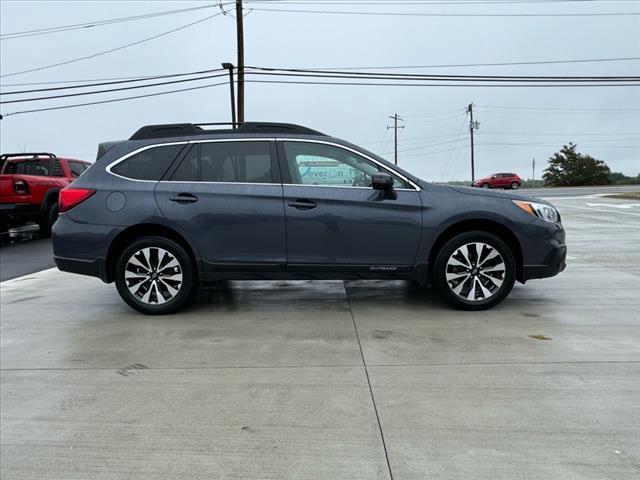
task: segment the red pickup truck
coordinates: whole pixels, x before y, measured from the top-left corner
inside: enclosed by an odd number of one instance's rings
[[[6,233],[9,228],[24,225],[31,222],[37,222],[40,228],[40,234],[45,237],[50,235],[52,226],[58,216],[58,192],[68,185],[92,164],[79,160],[64,158],[59,158],[50,153],[16,153],[0,155],[0,234]]]

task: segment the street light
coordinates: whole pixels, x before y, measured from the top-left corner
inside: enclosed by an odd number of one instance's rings
[[[233,73],[235,68],[233,64],[228,62],[221,64],[222,68],[228,70],[229,74],[230,94],[231,103],[232,123],[232,128],[236,128],[236,115],[235,96],[234,81],[234,77]]]

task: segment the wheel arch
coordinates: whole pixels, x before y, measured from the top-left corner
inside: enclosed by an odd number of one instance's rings
[[[476,218],[462,220],[446,227],[436,238],[430,250],[428,263],[429,267],[428,274],[431,277],[436,255],[449,240],[462,233],[473,231],[480,231],[492,234],[497,236],[510,248],[514,255],[516,264],[516,279],[522,282],[523,274],[523,256],[522,247],[516,235],[505,225],[494,219]]]
[[[43,215],[46,213],[50,205],[58,202],[58,196],[61,189],[58,187],[53,187],[46,191],[42,198],[40,209],[40,214]]]
[[[200,275],[200,264],[196,256],[195,250],[186,238],[181,234],[172,228],[165,225],[154,223],[142,223],[127,228],[120,232],[111,242],[107,253],[106,264],[106,279],[108,283],[113,282],[115,278],[115,272],[117,260],[124,249],[133,241],[139,238],[151,236],[162,236],[174,241],[184,248],[191,259],[196,270]]]

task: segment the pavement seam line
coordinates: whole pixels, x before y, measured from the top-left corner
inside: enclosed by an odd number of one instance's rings
[[[346,298],[354,329],[362,360],[368,386],[374,411],[378,425],[381,439],[385,455],[390,480],[393,480],[393,475],[390,463],[389,456],[383,431],[376,403],[370,379],[366,361],[364,355],[352,308],[347,287],[343,282]]]
[[[537,361],[493,362],[443,363],[369,364],[370,367],[390,368],[425,367],[468,366],[511,366],[534,365],[579,365],[588,364],[593,365],[622,364],[639,364],[640,360],[614,360],[612,361],[557,361],[543,362]],[[363,364],[338,364],[334,365],[283,365],[251,366],[196,366],[174,367],[147,367],[145,370],[151,371],[156,370],[211,370],[234,369],[284,369],[307,368],[344,368],[361,367]],[[111,371],[118,368],[114,367],[46,367],[0,368],[0,372],[45,371]]]

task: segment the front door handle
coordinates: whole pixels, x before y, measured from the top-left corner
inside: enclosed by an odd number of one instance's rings
[[[180,193],[178,194],[173,196],[169,198],[169,200],[174,202],[181,203],[194,203],[198,201],[198,197],[192,194],[188,193]]]
[[[288,205],[297,209],[302,210],[307,210],[315,208],[317,205],[317,203],[313,201],[305,199],[299,199],[297,200],[288,202]]]

